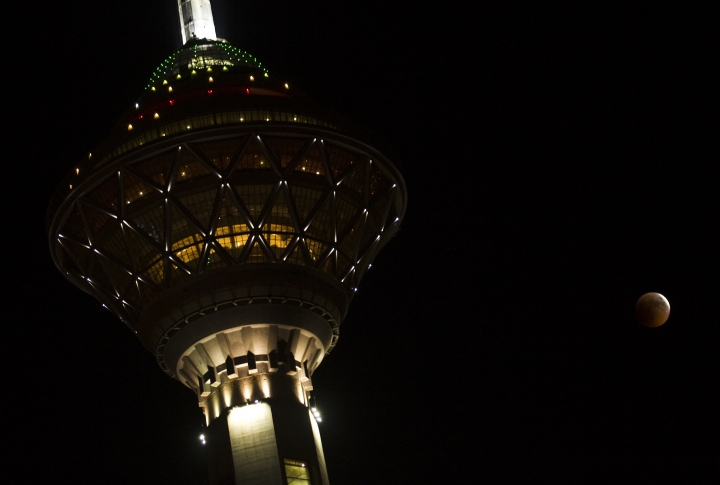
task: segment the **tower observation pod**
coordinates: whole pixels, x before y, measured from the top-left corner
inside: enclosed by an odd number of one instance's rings
[[[319,431],[319,414],[312,401],[312,375],[338,342],[339,329],[362,277],[379,251],[397,231],[406,209],[406,189],[401,174],[375,136],[349,120],[313,103],[293,86],[273,77],[253,55],[216,39],[208,0],[180,2],[184,45],[160,63],[137,101],[124,113],[107,137],[76,165],[58,187],[48,209],[46,226],[53,262],[69,281],[95,298],[125,324],[155,357],[161,369],[195,393],[206,420],[203,434],[212,484],[301,484],[324,485],[329,483]],[[196,6],[208,13],[198,17]]]

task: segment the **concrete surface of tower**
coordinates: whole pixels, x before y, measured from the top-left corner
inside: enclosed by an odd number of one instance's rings
[[[183,46],[162,62],[135,104],[123,115],[108,137],[77,165],[58,188],[49,208],[46,224],[53,261],[69,280],[118,316],[156,357],[161,369],[196,393],[207,423],[208,463],[212,484],[329,484],[317,422],[321,419],[312,405],[312,374],[338,341],[339,327],[360,281],[376,254],[398,229],[406,208],[406,189],[401,175],[373,135],[347,119],[317,105],[292,86],[273,78],[256,58],[216,37],[209,0],[178,0]]]

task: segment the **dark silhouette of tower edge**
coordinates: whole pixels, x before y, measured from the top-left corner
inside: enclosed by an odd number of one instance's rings
[[[125,112],[107,138],[73,169],[56,191],[49,207],[46,224],[53,261],[69,281],[93,296],[127,325],[156,358],[162,370],[195,392],[205,416],[208,463],[212,484],[329,484],[318,425],[321,418],[312,404],[312,374],[338,341],[339,329],[360,281],[376,255],[398,229],[406,208],[406,188],[398,169],[382,153],[374,136],[354,123],[310,101],[294,87],[272,77],[256,58],[216,37],[209,0],[177,0],[184,45],[161,63],[136,103]]]

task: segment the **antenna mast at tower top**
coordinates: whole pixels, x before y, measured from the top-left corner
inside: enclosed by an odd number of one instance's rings
[[[193,38],[217,40],[211,7],[210,0],[178,0],[178,5],[181,31],[183,45]]]

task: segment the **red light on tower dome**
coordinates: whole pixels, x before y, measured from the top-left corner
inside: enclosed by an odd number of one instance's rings
[[[170,106],[174,106],[174,100],[170,100],[169,102]]]
[[[246,88],[246,94],[250,95],[248,94],[250,94],[250,89],[248,88]]]
[[[212,90],[209,90],[207,91],[208,95],[212,95],[213,90],[212,92]]]

